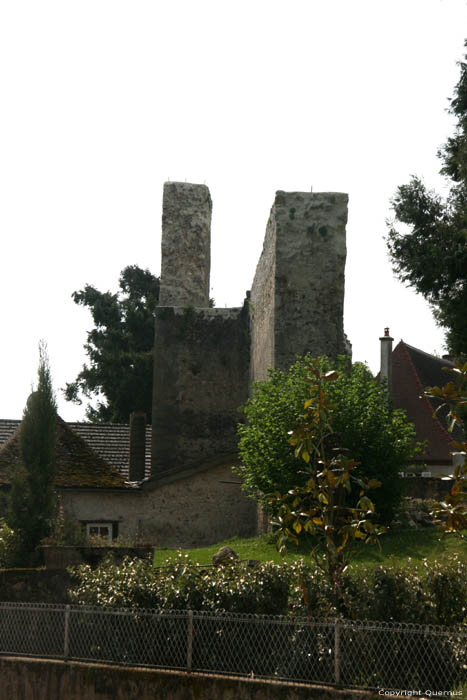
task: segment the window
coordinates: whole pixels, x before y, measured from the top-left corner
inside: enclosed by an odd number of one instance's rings
[[[112,523],[87,523],[86,528],[87,540],[97,537],[106,541],[108,544],[112,544]]]

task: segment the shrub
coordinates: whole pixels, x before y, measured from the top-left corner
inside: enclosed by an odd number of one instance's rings
[[[385,388],[377,382],[366,365],[359,363],[349,366],[348,358],[341,358],[338,365],[339,379],[326,385],[326,394],[332,406],[331,421],[335,434],[334,439],[340,448],[346,448],[359,465],[355,471],[357,477],[380,480],[383,485],[374,495],[375,506],[383,522],[391,522],[401,497],[402,486],[399,474],[416,453],[414,428],[407,420],[403,411],[393,410],[389,403]],[[267,496],[275,491],[285,493],[293,487],[303,485],[308,478],[301,462],[297,460],[287,435],[301,414],[309,392],[307,377],[313,359],[309,356],[300,359],[286,372],[270,369],[268,381],[255,383],[252,397],[245,407],[248,424],[239,426],[241,465],[236,469],[243,481],[245,492],[267,505]],[[324,371],[331,368],[327,358],[322,358],[320,367]]]
[[[126,558],[117,566],[109,556],[96,570],[85,564],[72,570],[77,584],[69,594],[72,603],[113,607],[140,607],[183,610],[187,609],[258,614],[283,614],[310,615],[316,618],[342,616],[349,618],[446,625],[462,623],[467,617],[467,565],[456,559],[425,564],[417,569],[410,565],[379,566],[369,571],[358,569],[346,571],[343,578],[346,607],[339,612],[336,607],[333,587],[324,573],[301,560],[292,564],[267,562],[251,568],[237,564],[221,567],[201,567],[191,562],[186,555],[179,553],[177,559],[159,568],[153,568],[150,560]]]
[[[65,513],[54,521],[52,525],[50,535],[42,540],[40,544],[50,545],[83,546],[87,543],[86,532],[84,526],[77,520],[71,516]]]
[[[20,542],[16,533],[9,527],[4,519],[0,517],[0,568],[8,568],[16,566],[20,561]]]
[[[187,556],[180,553],[177,560],[155,570],[148,560],[125,558],[122,564],[117,565],[109,558],[93,571],[87,564],[72,570],[78,584],[69,594],[73,603],[119,607],[128,606],[183,610],[187,609],[238,612],[262,614],[280,614],[286,612],[289,592],[289,579],[286,568],[272,563],[266,563],[253,568],[246,568],[240,565],[220,567],[200,567],[190,562]]]

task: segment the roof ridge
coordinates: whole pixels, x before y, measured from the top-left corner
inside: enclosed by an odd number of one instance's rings
[[[89,426],[98,427],[108,427],[112,428],[116,427],[125,428],[129,428],[129,423],[115,423],[107,422],[103,423],[99,422],[75,421],[64,421],[69,425]],[[146,428],[151,427],[151,424],[146,424]]]
[[[455,367],[455,365],[452,361],[426,352],[401,340],[400,342],[406,347],[419,353],[425,356],[444,364],[446,366]]]

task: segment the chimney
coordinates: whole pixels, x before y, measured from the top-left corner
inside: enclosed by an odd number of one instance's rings
[[[146,440],[146,412],[135,411],[130,414],[130,423],[129,427],[130,437],[129,481],[142,481],[145,477],[145,462]]]
[[[384,330],[384,336],[380,337],[381,349],[380,372],[380,379],[386,378],[388,390],[388,394],[391,395],[392,389],[392,347],[393,339],[390,335],[388,326]]]

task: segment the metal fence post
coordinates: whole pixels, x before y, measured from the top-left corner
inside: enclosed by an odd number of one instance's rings
[[[69,637],[70,615],[70,605],[65,605],[64,632],[64,659],[68,658],[69,652]]]
[[[340,684],[340,634],[341,624],[340,620],[336,619],[334,625],[334,681],[336,684]]]
[[[189,610],[187,613],[187,671],[191,671],[192,667],[192,659],[193,637],[193,611]]]

